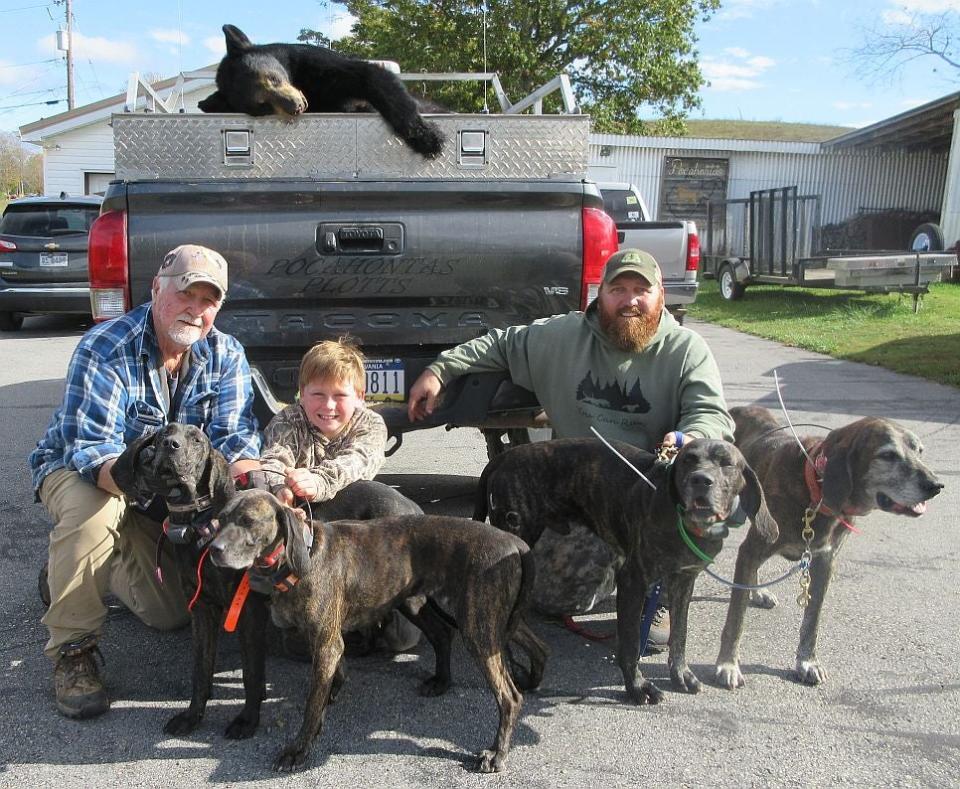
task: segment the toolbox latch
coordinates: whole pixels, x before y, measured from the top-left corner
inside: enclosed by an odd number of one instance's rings
[[[465,130],[458,131],[458,163],[464,167],[484,167],[487,162],[487,132],[483,130]]]
[[[253,133],[251,129],[226,129],[222,131],[223,153],[223,163],[227,166],[251,166],[253,162],[253,151],[252,147]]]

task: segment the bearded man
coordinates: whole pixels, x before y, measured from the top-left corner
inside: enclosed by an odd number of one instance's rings
[[[111,592],[148,625],[163,630],[185,625],[190,619],[174,561],[162,562],[167,571],[162,586],[153,578],[165,510],[161,501],[146,509],[125,502],[110,473],[117,458],[129,443],[174,421],[200,426],[237,474],[259,468],[260,439],[255,417],[249,367],[240,343],[212,326],[227,292],[227,263],[219,253],[198,245],[182,245],[167,253],[152,284],[152,301],[89,330],[79,342],[68,367],[64,398],[29,460],[35,493],[53,519],[47,566],[41,576],[41,595],[49,607],[43,621],[50,635],[44,651],[54,663],[54,689],[58,711],[70,718],[89,718],[107,711],[110,703],[95,658],[107,611],[102,599]]]
[[[419,377],[409,392],[408,415],[413,422],[433,412],[443,387],[460,374],[508,370],[513,382],[534,392],[548,414],[555,438],[592,437],[591,425],[607,439],[620,440],[652,452],[657,444],[680,445],[697,437],[733,440],[733,423],[725,405],[719,371],[707,344],[696,332],[681,326],[665,308],[660,267],[650,253],[628,248],[611,255],[605,266],[598,297],[585,311],[550,317],[527,325],[498,330],[444,352]],[[613,593],[618,560],[606,543],[582,527],[563,537],[547,529],[534,548],[538,569],[533,596],[534,605],[545,614],[566,615],[588,611],[597,601]],[[653,647],[666,646],[669,630],[668,613],[660,608],[649,639]]]

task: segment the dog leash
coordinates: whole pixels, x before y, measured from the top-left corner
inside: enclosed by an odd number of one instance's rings
[[[752,585],[741,584],[726,579],[711,571],[708,566],[703,567],[704,572],[719,582],[736,589],[751,591],[766,588],[781,583],[796,573],[808,569],[812,556],[808,557],[806,551],[799,562],[780,577],[771,581],[760,584]],[[677,526],[681,537],[689,549],[699,558],[709,564],[713,563],[715,559],[698,547],[690,536],[683,521],[682,515],[678,506]]]
[[[809,588],[811,583],[810,564],[812,560],[812,542],[815,535],[812,525],[819,511],[836,519],[852,532],[859,534],[860,532],[843,518],[824,507],[820,477],[825,469],[827,460],[824,454],[819,451],[822,441],[814,448],[815,460],[811,458],[794,428],[786,408],[781,389],[778,370],[774,368],[774,381],[777,394],[784,416],[799,447],[805,458],[804,471],[804,480],[811,497],[811,504],[806,509],[802,518],[803,528],[801,532],[805,547],[801,559],[801,563],[806,562],[806,566],[801,568],[800,591],[796,599],[799,607],[806,608],[811,599]]]

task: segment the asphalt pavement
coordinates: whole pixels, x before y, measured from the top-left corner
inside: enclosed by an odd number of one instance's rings
[[[875,513],[860,521],[862,532],[846,541],[825,607],[818,652],[830,675],[825,685],[810,688],[795,681],[792,671],[800,621],[795,578],[776,590],[782,604],[769,611],[749,609],[740,653],[747,686],[732,693],[713,684],[713,668],[729,591],[718,582],[701,575],[691,608],[687,658],[705,685],[694,697],[671,690],[665,654],[645,658],[641,668],[667,692],[661,706],[637,708],[626,701],[612,641],[589,641],[543,619],[533,624],[553,650],[542,688],[526,697],[505,772],[487,776],[469,771],[473,753],[491,744],[497,724],[495,703],[472,660],[458,647],[453,656],[455,686],[442,698],[420,698],[416,687],[433,669],[429,646],[406,655],[351,659],[347,679],[304,772],[280,777],[269,769],[274,755],[300,725],[309,666],[272,656],[268,663],[268,693],[260,728],[249,741],[226,741],[223,730],[242,705],[238,651],[233,636],[223,637],[214,697],[199,730],[184,739],[166,736],[161,726],[190,696],[190,632],[153,632],[121,608],[112,609],[101,644],[113,707],[95,721],[71,722],[56,712],[35,579],[46,554],[48,525],[43,507],[34,503],[25,460],[60,399],[67,360],[83,328],[66,320],[28,319],[21,333],[0,335],[0,513],[0,643],[3,709],[0,713],[0,786],[222,786],[442,787],[799,786],[956,786],[960,780],[960,689],[957,564],[960,499],[960,391],[866,365],[840,361],[693,321],[717,355],[730,405],[761,404],[776,409],[775,370],[792,420],[832,428],[869,414],[895,418],[922,437],[928,462],[947,486],[920,520]],[[477,431],[436,429],[409,434],[383,475],[430,511],[470,516],[475,481],[486,459]],[[614,616],[610,603],[580,620],[595,631],[613,633]],[[729,539],[713,569],[731,579],[740,534]],[[790,564],[775,558],[762,571],[770,579]]]

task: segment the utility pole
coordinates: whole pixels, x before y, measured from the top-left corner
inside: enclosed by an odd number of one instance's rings
[[[73,68],[72,27],[72,0],[66,0],[65,6],[66,10],[67,50],[66,61],[67,59],[67,89],[68,109],[73,109],[75,106]]]
[[[58,29],[57,34],[57,45],[59,50],[66,52],[67,77],[67,95],[68,109],[73,109],[75,105],[74,90],[73,67],[72,30],[72,0],[55,0],[56,4],[64,3],[66,14],[66,25],[65,36],[63,31]]]

